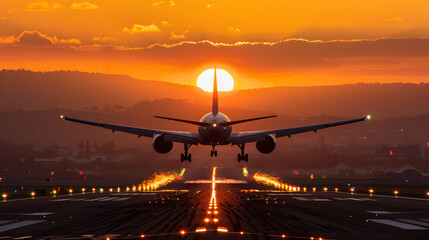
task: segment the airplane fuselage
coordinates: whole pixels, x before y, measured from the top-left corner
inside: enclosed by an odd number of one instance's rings
[[[204,145],[226,145],[230,143],[229,139],[232,132],[232,127],[229,126],[225,127],[220,126],[220,123],[230,122],[230,120],[225,114],[221,113],[214,114],[212,113],[208,113],[202,117],[200,121],[206,123],[210,123],[208,126],[198,127],[199,140],[199,144]]]

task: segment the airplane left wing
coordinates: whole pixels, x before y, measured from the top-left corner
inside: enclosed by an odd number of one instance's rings
[[[261,141],[265,140],[265,136],[270,134],[275,135],[276,138],[287,136],[291,136],[296,134],[313,131],[316,132],[321,129],[337,126],[358,122],[363,121],[370,118],[368,115],[367,117],[335,122],[321,124],[290,128],[279,129],[259,131],[249,132],[244,132],[232,133],[230,138],[231,144],[241,144],[245,143]]]
[[[156,134],[161,134],[164,136],[164,140],[189,144],[193,144],[197,145],[199,141],[198,140],[198,133],[189,132],[169,131],[165,130],[149,129],[133,127],[118,125],[100,122],[91,121],[74,118],[63,116],[60,117],[63,119],[84,124],[101,127],[112,130],[112,132],[118,131],[133,134],[140,136],[148,137],[152,138]]]

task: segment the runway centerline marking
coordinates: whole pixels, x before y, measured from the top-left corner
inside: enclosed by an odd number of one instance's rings
[[[367,219],[370,221],[387,225],[403,229],[408,230],[428,230],[428,228],[423,227],[411,224],[401,222],[390,219]]]

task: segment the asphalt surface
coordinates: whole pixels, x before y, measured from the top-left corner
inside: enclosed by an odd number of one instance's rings
[[[285,237],[287,239],[345,239],[429,239],[429,200],[364,194],[355,194],[327,191],[288,192],[266,191],[266,187],[256,184],[249,180],[249,184],[226,184],[216,183],[214,192],[210,183],[213,171],[209,169],[193,174],[190,180],[209,180],[208,183],[200,183],[188,184],[183,181],[171,184],[165,189],[175,189],[171,192],[114,192],[75,194],[63,196],[16,200],[10,200],[0,203],[0,238],[11,239],[23,239],[27,238],[42,239],[140,239],[142,235],[150,239],[277,239]],[[230,174],[220,168],[216,170],[219,176],[226,177]],[[250,189],[260,189],[260,191],[242,191]]]

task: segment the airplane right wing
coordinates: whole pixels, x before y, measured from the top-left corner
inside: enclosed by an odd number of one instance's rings
[[[112,130],[112,132],[118,131],[133,134],[140,136],[148,137],[152,138],[156,134],[161,134],[164,136],[164,140],[189,144],[193,144],[197,145],[199,141],[198,140],[198,133],[189,132],[169,131],[165,130],[149,129],[133,127],[118,125],[100,122],[91,121],[74,118],[63,116],[60,117],[63,119],[84,124],[101,127]]]
[[[265,140],[265,136],[270,134],[275,135],[276,138],[287,136],[291,136],[296,134],[313,131],[316,132],[321,129],[353,123],[363,121],[370,118],[368,115],[367,117],[335,122],[326,123],[322,124],[305,126],[299,127],[279,129],[259,131],[247,132],[240,132],[231,134],[230,140],[233,145],[238,144],[261,141]]]

